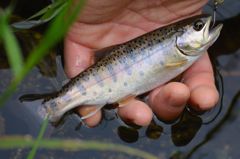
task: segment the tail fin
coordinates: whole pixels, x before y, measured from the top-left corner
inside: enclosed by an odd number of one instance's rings
[[[43,102],[45,102],[49,99],[55,96],[57,92],[52,92],[54,93],[38,94],[29,94],[21,95],[23,96],[19,97],[19,101],[22,102],[29,102],[37,100],[42,100],[44,101],[39,101],[43,104]],[[33,105],[26,107],[29,108],[32,112],[36,113],[39,117],[43,119],[48,118],[48,113],[46,109],[42,104],[40,107],[39,105],[34,107],[31,106]],[[39,104],[38,101],[37,103]]]

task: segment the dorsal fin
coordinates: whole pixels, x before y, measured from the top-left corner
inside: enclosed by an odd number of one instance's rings
[[[99,50],[94,51],[95,55],[94,56],[94,62],[96,62],[102,59],[115,49],[116,49],[118,45],[111,45],[113,46],[106,47]]]
[[[45,99],[56,95],[58,93],[56,92],[52,92],[54,93],[39,94],[26,94],[19,97],[20,102],[31,101],[42,99]]]

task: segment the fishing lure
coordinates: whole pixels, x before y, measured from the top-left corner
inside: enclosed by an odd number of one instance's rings
[[[212,26],[216,25],[215,24],[216,18],[216,14],[218,6],[223,4],[224,2],[224,0],[214,0],[213,3],[214,3],[213,6],[214,4],[213,9],[213,22]]]

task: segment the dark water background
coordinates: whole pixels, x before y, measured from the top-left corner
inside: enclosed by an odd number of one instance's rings
[[[137,129],[130,129],[123,126],[115,118],[113,113],[108,113],[102,123],[98,127],[90,129],[82,126],[78,127],[78,120],[73,116],[68,117],[63,125],[57,128],[49,127],[44,137],[54,138],[55,137],[67,139],[72,138],[76,138],[86,140],[94,140],[106,142],[122,144],[149,152],[164,159],[177,159],[184,155],[194,159],[235,159],[240,158],[239,144],[240,142],[240,98],[240,39],[240,0],[225,0],[224,4],[218,8],[217,19],[225,24],[219,39],[209,51],[215,66],[219,71],[221,75],[216,74],[217,81],[220,91],[223,95],[221,112],[213,122],[206,123],[216,115],[220,107],[221,103],[214,109],[200,116],[186,112],[181,119],[175,123],[167,124],[157,120],[148,127]],[[56,89],[64,80],[62,76],[62,68],[60,60],[56,62],[54,54],[47,58],[38,67],[34,68],[19,87],[17,92],[8,100],[4,107],[0,109],[0,134],[9,135],[31,135],[37,137],[42,119],[36,114],[35,109],[40,103],[39,101],[28,103],[20,103],[18,99],[20,95],[31,93],[39,93],[50,92]],[[134,158],[123,154],[110,152],[82,151],[74,152],[54,151],[39,149],[36,158],[42,159],[49,158],[73,159],[82,158]],[[17,6],[15,14],[25,17],[32,15],[33,13],[46,5],[49,1],[39,1],[31,2],[24,0]],[[0,94],[11,80],[11,74],[2,49],[0,51]],[[18,159],[26,158],[30,149],[16,149],[12,150],[0,150],[0,158],[7,159],[7,158]],[[34,32],[20,34],[18,36],[23,48],[27,52],[36,40],[33,36]],[[209,5],[205,7],[205,12],[210,13],[213,11]],[[0,6],[5,6],[7,1],[1,1]],[[61,49],[57,49],[53,52],[61,52]],[[29,40],[33,43],[29,47]]]

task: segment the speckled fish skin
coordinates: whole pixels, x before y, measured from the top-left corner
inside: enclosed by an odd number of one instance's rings
[[[211,17],[204,15],[202,15],[172,24],[162,28],[157,29],[125,43],[115,46],[110,50],[108,55],[86,70],[74,78],[61,89],[56,96],[45,100],[41,109],[42,115],[46,116],[47,113],[50,122],[56,122],[68,111],[80,105],[96,105],[100,108],[107,104],[118,102],[129,96],[136,96],[149,91],[169,81],[187,69],[195,61],[212,45],[219,35],[222,25],[219,25],[209,32],[209,28]]]

